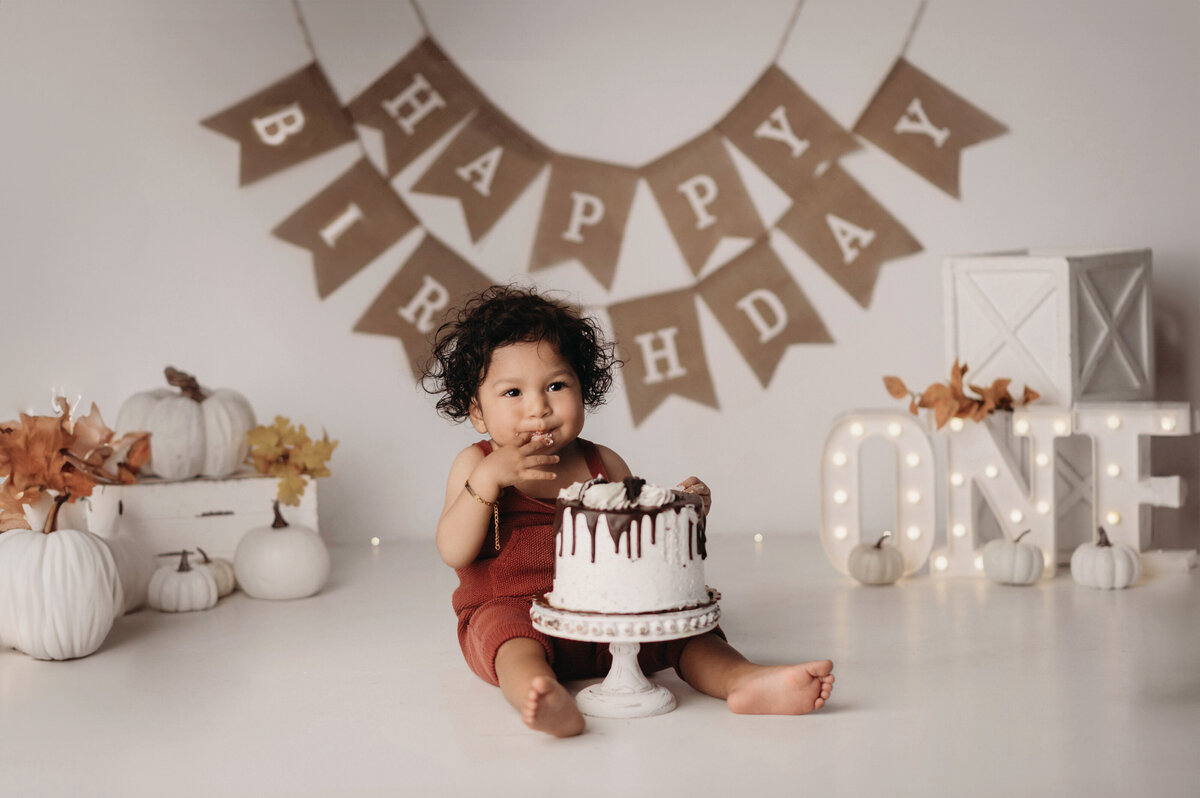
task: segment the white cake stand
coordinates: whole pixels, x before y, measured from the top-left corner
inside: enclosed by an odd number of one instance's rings
[[[610,614],[570,611],[553,607],[543,598],[536,599],[531,608],[533,627],[551,636],[585,642],[608,642],[612,658],[610,670],[603,682],[587,687],[579,693],[576,700],[581,712],[595,717],[618,718],[650,717],[672,711],[676,705],[675,697],[666,687],[650,682],[642,672],[637,656],[642,643],[666,641],[699,635],[714,629],[720,617],[719,592],[708,587],[708,599],[704,604],[681,610],[639,614]]]

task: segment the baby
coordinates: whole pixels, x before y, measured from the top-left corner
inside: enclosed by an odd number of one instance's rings
[[[570,641],[546,636],[533,627],[529,612],[533,600],[551,589],[554,573],[552,520],[559,489],[598,476],[619,482],[632,472],[615,451],[581,438],[586,410],[602,405],[618,361],[598,326],[572,308],[522,288],[493,286],[464,304],[456,318],[441,327],[423,384],[439,396],[437,410],[454,421],[468,420],[485,439],[463,449],[450,467],[444,507],[436,529],[436,544],[444,562],[456,569],[460,584],[452,596],[461,649],[471,670],[500,689],[528,726],[560,737],[583,732],[586,722],[561,680],[604,677],[611,662],[607,644]],[[734,713],[803,714],[821,707],[830,697],[834,679],[828,659],[781,667],[753,664],[730,646],[719,628],[701,636],[641,646],[639,661],[646,674],[670,667],[697,690],[724,700]],[[705,514],[711,505],[709,488],[696,477],[688,477],[679,488],[701,496]]]

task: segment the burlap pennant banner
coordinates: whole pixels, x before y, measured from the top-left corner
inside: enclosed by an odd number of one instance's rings
[[[909,231],[836,163],[823,173],[808,196],[798,202],[778,221],[778,227],[865,308],[869,305],[881,265],[891,260],[920,252],[922,247]]]
[[[322,300],[418,225],[419,221],[369,161],[362,159],[271,231],[275,236],[309,250],[312,254],[318,292]]]
[[[615,338],[619,342],[620,356],[624,361],[622,372],[634,424],[638,425],[669,396],[678,395],[717,409],[718,404],[701,337],[694,290],[685,290],[641,298],[613,305],[608,308]]]
[[[718,130],[783,189],[790,197],[799,197],[811,187],[816,168],[860,147],[856,138],[846,131],[784,72],[776,66],[771,66],[745,96],[718,125]]]
[[[380,293],[354,327],[356,332],[393,336],[401,341],[415,379],[420,380],[423,365],[431,352],[434,333],[446,319],[447,311],[452,310],[467,296],[480,291],[492,284],[491,280],[433,236],[427,234],[423,241]]]
[[[896,64],[855,126],[854,131],[883,150],[951,196],[960,197],[959,175],[962,149],[1006,133],[1007,127],[974,106],[902,58]]]
[[[832,343],[833,339],[811,303],[764,238],[704,279],[697,290],[764,387],[768,386],[789,346],[796,344]]]
[[[549,159],[548,151],[494,108],[484,105],[460,131],[425,173],[413,186],[412,191],[458,199],[461,203],[472,242],[478,242],[495,224],[536,177]]]
[[[358,124],[378,130],[382,133],[388,177],[396,175],[484,102],[479,92],[431,39],[427,38],[422,41],[348,105],[349,113]]]
[[[708,131],[644,168],[643,173],[691,271],[698,275],[723,237],[756,238],[764,232],[764,227],[720,135],[714,131]]]
[[[628,167],[556,155],[551,162],[551,173],[531,256],[530,269],[534,271],[575,258],[606,288],[611,288],[638,179],[638,172]]]
[[[202,125],[237,141],[240,146],[240,164],[239,185],[244,186],[321,154],[346,143],[357,141],[353,125],[338,100],[319,66],[313,63],[232,106],[201,121]]]

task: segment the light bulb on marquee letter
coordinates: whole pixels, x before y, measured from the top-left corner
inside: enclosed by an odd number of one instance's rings
[[[848,414],[836,420],[827,437],[821,457],[821,510],[820,533],[826,556],[840,572],[847,575],[850,551],[861,541],[860,497],[873,486],[861,486],[860,451],[866,440],[876,437],[886,442],[895,451],[895,513],[892,529],[906,530],[906,534],[894,536],[891,541],[904,557],[906,574],[911,574],[924,565],[932,548],[936,525],[935,478],[935,459],[931,441],[921,422],[910,414],[886,410],[865,410]]]
[[[935,562],[940,564],[932,570],[932,575],[981,575],[977,562],[981,549],[975,528],[978,508],[977,494],[987,503],[1009,539],[1013,539],[1026,529],[1031,530],[1025,541],[1041,548],[1050,567],[1045,574],[1052,575],[1055,549],[1054,468],[1031,467],[1028,487],[1009,450],[997,437],[1012,433],[1030,439],[1029,456],[1033,464],[1049,464],[1053,458],[1055,439],[1070,434],[1070,412],[1068,408],[1026,407],[1012,413],[996,412],[983,422],[967,421],[956,430],[948,425],[943,431],[947,444],[947,483],[946,524],[951,531],[945,548],[934,551]]]
[[[1150,476],[1150,437],[1190,435],[1192,427],[1192,413],[1189,403],[1123,402],[1103,403],[1077,403],[1074,408],[1074,423],[1078,431],[1092,437],[1094,485],[1094,526],[1103,526],[1110,540],[1142,550],[1150,547],[1150,520],[1151,506],[1181,507],[1186,486],[1178,476]]]

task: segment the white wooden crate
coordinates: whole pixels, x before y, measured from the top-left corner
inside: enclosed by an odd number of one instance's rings
[[[209,555],[231,557],[242,536],[252,528],[271,524],[274,518],[273,504],[278,488],[278,479],[248,472],[221,479],[200,478],[182,481],[148,479],[131,485],[97,486],[86,502],[87,529],[106,537],[120,531],[142,540],[155,553],[202,546]],[[319,531],[316,484],[310,481],[298,506],[280,506],[286,521]]]

